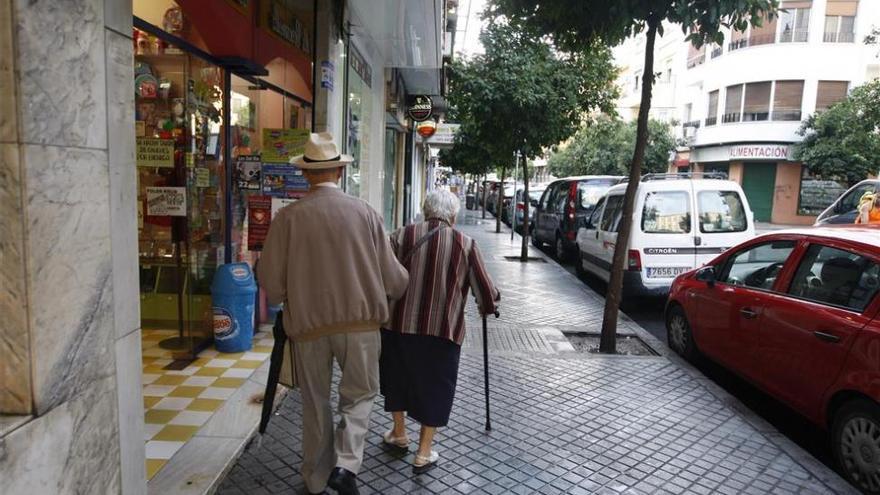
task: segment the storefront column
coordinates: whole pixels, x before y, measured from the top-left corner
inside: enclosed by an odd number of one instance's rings
[[[1,408],[29,414],[25,423],[10,432],[3,432],[0,471],[4,493],[146,493],[141,388],[133,122],[131,2],[122,0],[70,0],[60,10],[54,2],[0,2],[0,152],[0,213],[5,217],[0,227],[4,255],[0,259],[3,287],[15,288],[16,310],[4,313],[0,334],[18,336],[9,356],[0,354],[0,363],[14,363],[14,372],[33,378],[17,406],[4,399]],[[18,380],[4,367],[4,395],[7,379]]]

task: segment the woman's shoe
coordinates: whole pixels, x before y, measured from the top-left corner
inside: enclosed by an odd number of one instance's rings
[[[387,431],[383,436],[383,444],[388,447],[398,450],[406,452],[410,449],[409,448],[410,440],[407,435],[401,437],[397,437],[393,436],[393,431]]]
[[[413,474],[422,474],[436,467],[439,460],[439,455],[433,449],[428,456],[423,456],[416,453],[413,465]]]

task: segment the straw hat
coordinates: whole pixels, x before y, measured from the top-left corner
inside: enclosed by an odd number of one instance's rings
[[[312,133],[305,145],[304,154],[291,158],[290,163],[302,169],[329,169],[344,166],[353,161],[353,156],[340,154],[331,134],[326,132],[322,133]]]

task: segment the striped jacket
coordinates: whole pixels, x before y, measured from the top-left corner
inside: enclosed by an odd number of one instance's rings
[[[445,224],[430,240],[421,245],[403,265],[409,270],[409,283],[407,291],[403,298],[398,300],[392,313],[391,330],[403,333],[434,336],[449,339],[461,346],[465,336],[464,310],[469,289],[473,290],[481,314],[489,314],[495,312],[500,295],[486,269],[481,254],[474,240]],[[404,261],[418,240],[440,224],[441,220],[431,219],[425,222],[408,225],[391,234],[391,244],[399,260]]]

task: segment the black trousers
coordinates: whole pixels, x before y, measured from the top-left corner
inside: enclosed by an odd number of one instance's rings
[[[381,329],[382,345],[380,360],[380,392],[385,398],[384,410],[388,412],[405,411],[407,415],[425,426],[442,427],[447,425],[455,394],[461,347],[452,341],[440,337],[406,334]]]

